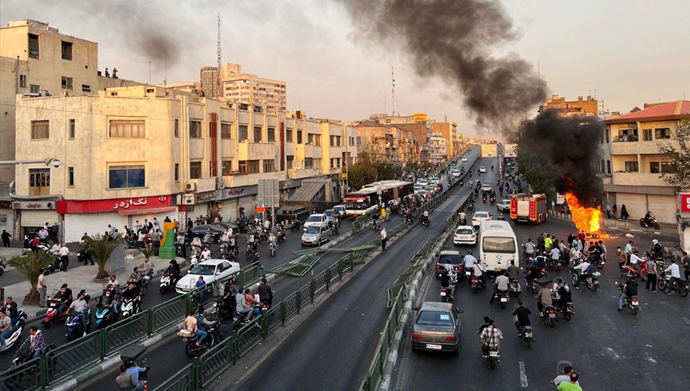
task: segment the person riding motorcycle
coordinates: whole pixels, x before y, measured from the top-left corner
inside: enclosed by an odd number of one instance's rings
[[[180,279],[181,275],[181,271],[179,265],[178,265],[176,260],[172,259],[169,263],[169,267],[165,270],[164,274],[170,274],[171,278],[171,287],[175,287],[178,280]]]
[[[232,279],[229,279],[225,284],[224,288],[223,299],[223,305],[224,309],[228,310],[230,314],[234,314],[236,311],[236,297],[239,292],[238,288],[234,284]]]
[[[429,214],[428,210],[425,210],[423,213],[423,220],[425,223],[429,223]]]
[[[140,288],[132,281],[129,281],[127,289],[122,292],[123,299],[128,300],[132,300],[135,307],[139,308],[141,300],[140,296],[141,292]]]
[[[564,309],[568,302],[572,302],[572,297],[570,289],[565,281],[560,277],[555,279],[552,290],[555,297],[554,304],[557,308]]]
[[[590,268],[591,264],[589,262],[587,258],[585,258],[580,264],[574,267],[573,266],[573,271],[577,272],[578,274],[577,284],[576,285],[576,289],[579,289],[579,285],[581,281],[585,279],[590,273]]]
[[[542,284],[540,289],[535,298],[537,299],[537,305],[539,312],[543,315],[544,308],[549,306],[553,306],[552,293],[551,289],[549,289],[548,284]]]
[[[62,284],[60,291],[54,296],[60,300],[60,304],[58,310],[58,316],[62,316],[64,310],[68,308],[71,304],[73,300],[72,291],[67,284]]]
[[[481,264],[481,263],[477,262],[473,264],[473,274],[476,278],[480,280],[485,287],[487,286],[487,276],[485,267]]]
[[[626,299],[630,298],[637,295],[637,289],[638,285],[635,277],[633,274],[624,284],[621,288],[621,294],[619,298],[618,311],[622,311],[623,306]]]
[[[457,275],[452,265],[451,260],[447,260],[447,262],[444,266],[444,270],[441,275],[441,286],[445,288],[449,291],[449,298],[454,299],[455,283],[457,280]]]
[[[501,271],[495,280],[494,285],[494,292],[489,303],[493,303],[495,297],[499,295],[503,292],[507,292],[509,287],[510,279],[505,275],[505,271]]]
[[[518,299],[518,307],[514,311],[512,315],[515,317],[515,325],[518,333],[522,333],[522,330],[527,326],[531,326],[529,315],[531,315],[531,311],[523,305],[522,299]]]
[[[663,250],[662,246],[659,243],[657,239],[654,239],[652,242],[653,245],[652,250],[652,255],[654,259],[663,259]]]
[[[85,336],[86,333],[86,314],[88,310],[88,303],[85,299],[86,294],[84,290],[83,290],[78,293],[77,299],[70,304],[69,310],[77,313]]]
[[[494,171],[494,167],[492,164],[491,169],[491,171]]]

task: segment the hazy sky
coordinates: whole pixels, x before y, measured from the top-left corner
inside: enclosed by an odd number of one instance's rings
[[[403,115],[426,111],[432,119],[458,121],[460,131],[474,133],[474,120],[465,108],[457,87],[438,78],[417,76],[406,54],[396,47],[363,39],[340,2],[329,0],[206,0],[184,1],[80,0],[76,1],[0,0],[0,25],[5,26],[9,20],[33,19],[49,23],[63,33],[99,43],[99,69],[118,67],[120,78],[147,82],[149,59],[154,63],[152,83],[162,83],[164,77],[163,52],[168,52],[167,82],[199,81],[199,66],[216,64],[217,14],[222,18],[222,62],[242,63],[244,72],[286,81],[288,88],[288,110],[304,110],[308,116],[350,120],[366,118],[372,113],[392,112],[391,65],[395,68],[395,112]],[[685,93],[690,97],[690,26],[687,22],[690,6],[689,0],[580,0],[576,2],[545,0],[504,0],[503,5],[517,32],[517,39],[491,46],[491,56],[518,55],[538,67],[551,92],[572,99],[591,94],[604,101],[606,109],[625,112],[644,103],[682,99]]]

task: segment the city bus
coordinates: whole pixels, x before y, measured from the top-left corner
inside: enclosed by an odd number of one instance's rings
[[[357,217],[377,208],[378,203],[387,203],[392,200],[400,201],[406,196],[414,193],[414,183],[395,180],[384,180],[365,185],[360,190],[346,194],[344,200],[347,217]]]

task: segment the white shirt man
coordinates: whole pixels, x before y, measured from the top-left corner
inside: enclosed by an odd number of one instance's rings
[[[560,253],[559,249],[554,247],[550,252],[550,256],[552,260],[557,261],[558,261],[560,257]]]
[[[429,213],[426,209],[423,213],[424,218],[425,217],[428,217],[429,215]]]
[[[582,258],[582,254],[578,248],[577,246],[573,246],[570,252],[570,258],[571,260],[578,259]]]
[[[640,263],[644,262],[636,253],[632,253],[630,256],[630,264],[635,265],[637,265],[639,261]],[[642,262],[640,262],[641,260]]]
[[[60,250],[61,246],[59,243],[55,243],[52,247],[51,252],[54,254],[58,254]]]
[[[670,272],[672,278],[675,278],[680,279],[681,276],[680,275],[679,267],[676,263],[672,263],[669,267],[665,269],[665,272],[668,273]]]
[[[211,251],[207,248],[205,248],[201,253],[201,259],[204,260],[210,260],[211,258]]]
[[[464,258],[465,265],[465,269],[467,270],[472,269],[475,263],[477,263],[477,261],[475,257],[471,254],[467,254]]]
[[[477,263],[479,262],[475,263],[473,267],[474,275],[476,277],[481,277],[486,271],[485,267],[479,263]]]
[[[263,224],[264,227],[267,231],[270,227],[271,223],[269,220],[265,220]]]
[[[70,253],[68,248],[66,247],[64,243],[63,243],[62,247],[58,250],[60,251],[58,252],[61,257],[64,256],[69,256]]]
[[[500,275],[495,279],[495,283],[499,291],[507,291],[509,286],[509,278],[504,275]]]
[[[534,244],[530,241],[527,241],[524,246],[525,252],[528,256],[532,256],[534,252],[535,248]]]
[[[586,274],[587,269],[589,268],[590,264],[589,262],[585,260],[581,263],[573,268],[573,269],[577,271],[579,270],[581,273],[582,274]]]

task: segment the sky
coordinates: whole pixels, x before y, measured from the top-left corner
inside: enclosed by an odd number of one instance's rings
[[[93,1],[1,0],[0,5],[0,25],[6,26],[9,20],[33,19],[48,23],[62,33],[99,43],[99,69],[116,67],[120,78],[147,82],[152,61],[152,84],[162,83],[165,78],[165,56],[167,52],[167,83],[199,81],[199,66],[217,64],[217,18],[220,13],[222,61],[242,64],[244,72],[287,82],[288,110],[302,110],[310,117],[350,120],[364,119],[375,113],[410,115],[416,112],[424,112],[438,121],[456,121],[461,133],[492,134],[492,124],[477,125],[477,113],[467,107],[464,91],[456,82],[434,73],[421,76],[408,51],[391,36],[373,40],[361,32],[371,21],[357,17],[355,22],[345,7],[359,1],[350,0],[171,0],[163,1],[105,0]],[[490,58],[520,57],[531,65],[547,85],[547,95],[558,94],[571,100],[592,95],[603,101],[606,110],[626,112],[647,102],[671,101],[690,97],[690,25],[686,20],[690,10],[690,0],[580,0],[576,2],[545,0],[497,0],[512,25],[510,37],[487,44],[481,51]],[[395,77],[395,100],[391,91],[391,66]],[[528,117],[536,115],[536,106],[523,114]],[[401,4],[423,0],[399,0]]]

